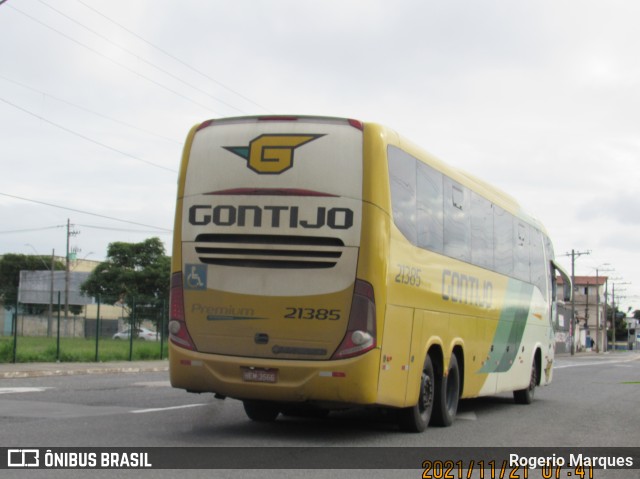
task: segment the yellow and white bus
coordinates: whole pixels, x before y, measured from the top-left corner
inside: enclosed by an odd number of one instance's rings
[[[188,135],[180,168],[172,260],[170,336],[170,376],[173,387],[242,400],[248,417],[257,421],[272,421],[281,413],[319,413],[352,406],[380,406],[395,409],[401,430],[422,431],[430,424],[446,426],[453,422],[459,399],[513,391],[516,402],[530,403],[536,386],[550,384],[553,364],[556,269],[552,246],[541,224],[523,212],[512,198],[481,181],[446,165],[386,127],[349,119],[274,116],[210,120],[195,126]]]

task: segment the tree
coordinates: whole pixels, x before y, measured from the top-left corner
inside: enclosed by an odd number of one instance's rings
[[[51,257],[47,256],[15,254],[6,254],[0,258],[0,302],[3,302],[5,306],[10,306],[15,305],[17,300],[20,276],[20,271],[35,271],[51,269]],[[59,261],[54,261],[54,270],[65,270],[65,265]]]
[[[627,328],[625,320],[626,315],[624,311],[620,311],[617,306],[613,309],[607,304],[607,321],[611,322],[612,318],[615,318],[614,324],[615,326],[615,335],[616,339],[626,339],[627,335]]]
[[[170,272],[170,258],[166,256],[163,244],[159,238],[151,238],[139,243],[130,243],[118,242],[110,243],[107,250],[107,260],[99,265],[82,285],[80,290],[85,294],[97,298],[104,303],[114,304],[118,303],[123,305],[129,315],[129,322],[135,320],[137,324],[143,319],[150,319],[158,324],[164,304],[168,304]],[[131,314],[134,304],[137,312],[151,310],[158,314],[136,314],[137,318],[132,318]]]

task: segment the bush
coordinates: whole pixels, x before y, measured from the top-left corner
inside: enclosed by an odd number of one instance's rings
[[[13,341],[11,338],[11,341],[7,340],[0,340],[0,362],[4,363],[7,362],[11,362],[13,359]]]

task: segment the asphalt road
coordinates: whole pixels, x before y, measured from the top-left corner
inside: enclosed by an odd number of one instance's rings
[[[536,401],[530,406],[515,405],[510,394],[461,402],[456,422],[450,428],[430,428],[423,434],[406,434],[398,431],[391,415],[375,410],[357,410],[335,413],[324,419],[280,418],[274,423],[254,423],[246,418],[241,403],[235,400],[217,400],[211,395],[193,395],[170,387],[166,372],[113,372],[0,379],[0,444],[4,447],[184,447],[189,446],[246,447],[249,455],[252,447],[268,446],[325,447],[519,447],[534,446],[557,447],[611,447],[640,445],[640,354],[620,354],[561,357],[557,359],[553,385],[536,390]],[[272,471],[266,475],[262,471],[215,470],[211,471],[188,471],[188,477],[300,477],[299,471]],[[313,471],[304,477],[421,477],[420,471],[368,471],[359,475],[354,471]],[[176,477],[171,471],[91,471],[91,477],[123,477],[151,473],[150,477]],[[595,479],[614,477],[640,477],[640,470],[630,471],[596,471]],[[29,477],[52,477],[52,471],[29,471]],[[82,471],[58,471],[68,478]],[[4,471],[22,478],[21,471]],[[86,471],[77,477],[88,477]]]

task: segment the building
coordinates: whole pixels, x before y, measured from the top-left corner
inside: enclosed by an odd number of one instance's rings
[[[607,283],[608,276],[575,276],[573,288],[574,297],[572,303],[565,304],[571,315],[572,305],[575,305],[575,320],[577,325],[574,336],[574,343],[577,351],[586,350],[591,350],[599,352],[607,350],[607,337],[608,325],[606,319]],[[558,290],[561,291],[563,283],[562,277],[558,277]]]
[[[20,306],[18,312],[18,320],[14,323],[15,307],[0,304],[0,336],[8,336],[13,334],[14,324],[17,324],[18,335],[29,336],[49,336],[57,334],[58,300],[64,311],[65,296],[67,297],[70,308],[68,317],[63,311],[60,316],[60,336],[65,337],[94,337],[98,313],[100,314],[100,328],[102,336],[109,337],[125,326],[127,313],[123,305],[96,304],[95,299],[85,297],[80,294],[80,286],[101,262],[74,258],[69,263],[69,274],[62,270],[21,271],[18,297],[20,305],[29,304],[48,305],[47,311],[33,313]],[[65,263],[65,257],[53,257],[54,261]],[[68,283],[68,297],[66,293],[67,288]]]
[[[626,317],[625,320],[627,332],[627,336],[628,348],[631,350],[636,350],[640,349],[640,319],[636,319],[635,317]]]

